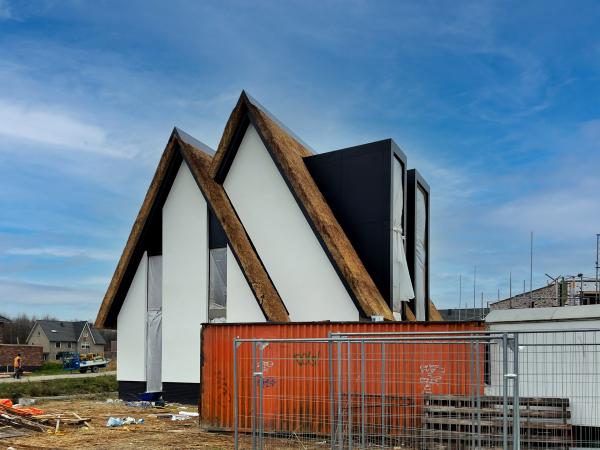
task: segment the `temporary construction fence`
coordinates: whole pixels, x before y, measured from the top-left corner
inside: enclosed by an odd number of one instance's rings
[[[235,383],[234,397],[237,449],[241,432],[250,432],[252,448],[319,448],[346,449],[374,447],[389,448],[429,449],[445,445],[449,448],[477,448],[497,446],[515,440],[508,425],[502,429],[504,421],[513,420],[509,414],[509,379],[503,376],[502,400],[496,399],[493,407],[485,396],[486,348],[493,344],[508,347],[508,339],[481,335],[409,333],[404,335],[352,336],[336,335],[326,339],[234,339]],[[487,410],[499,405],[501,414],[494,430],[488,433],[483,407]],[[510,397],[514,399],[514,385]]]
[[[276,339],[303,338],[311,339],[318,338],[326,339],[332,333],[384,333],[459,332],[482,331],[486,328],[481,322],[432,322],[428,323],[406,322],[315,322],[278,324],[270,323],[242,324],[207,324],[202,327],[201,390],[199,410],[202,424],[206,429],[230,431],[234,430],[234,373],[233,340],[259,337],[267,342]],[[280,407],[288,414],[302,415],[306,405],[297,402],[294,398],[301,397],[308,399],[329,398],[329,384],[317,382],[326,377],[329,370],[327,356],[328,344],[321,344],[296,344],[292,352],[292,363],[283,356],[274,355],[269,361],[280,363],[270,370],[279,374],[276,381],[278,391],[287,394],[282,401],[289,399],[289,403]],[[243,368],[239,365],[242,357],[248,362],[252,352],[245,343],[238,353],[237,360],[239,377],[235,379],[238,384],[251,365]],[[241,416],[250,416],[250,403],[240,396],[236,402]],[[245,396],[249,395],[251,384],[238,386]],[[387,358],[399,360],[400,357],[391,353],[394,349],[387,348]],[[268,356],[277,349],[272,345],[267,352]],[[249,421],[244,431],[250,430],[251,425]],[[266,380],[267,384],[275,379]]]
[[[455,449],[541,449],[600,448],[600,352],[600,329],[599,330],[516,332],[448,331],[331,333],[328,338],[241,338],[233,340],[233,405],[236,448],[352,449],[357,448]]]

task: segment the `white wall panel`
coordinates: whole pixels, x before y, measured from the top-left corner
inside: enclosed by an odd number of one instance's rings
[[[144,252],[117,318],[117,334],[118,348],[117,379],[123,381],[146,381],[146,366],[145,362],[146,352],[146,314],[147,292],[147,256]]]
[[[228,245],[227,250],[227,322],[231,323],[242,322],[266,322],[265,318],[246,279],[243,274],[234,255]]]
[[[200,379],[200,324],[207,321],[208,271],[208,251],[207,206],[204,198],[186,164],[182,163],[163,208],[163,297],[162,330],[163,347],[162,378],[163,382],[175,382],[198,383]]]
[[[494,323],[488,324],[491,331],[498,332],[520,332],[519,337],[519,392],[522,397],[541,397],[566,398],[570,399],[571,419],[570,424],[582,426],[600,426],[600,411],[595,400],[600,397],[600,385],[597,378],[598,372],[598,357],[596,353],[600,340],[600,331],[585,331],[573,332],[573,330],[600,330],[600,320],[549,321],[512,323]],[[486,388],[486,395],[501,395],[503,358],[500,344],[491,349],[491,387]],[[509,349],[509,370],[512,370],[513,352]],[[529,333],[527,332],[552,330],[552,333]],[[517,316],[521,310],[516,309],[511,311]]]
[[[293,321],[335,320],[359,320],[359,313],[309,225],[255,129],[251,124],[247,130],[224,183],[224,187],[288,310]]]

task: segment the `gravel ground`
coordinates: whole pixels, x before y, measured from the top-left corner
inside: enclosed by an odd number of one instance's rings
[[[50,401],[35,405],[48,414],[54,414],[74,412],[85,418],[90,418],[93,429],[89,429],[83,426],[66,426],[60,432],[34,433],[23,437],[0,440],[0,449],[5,449],[11,446],[15,449],[81,449],[85,448],[102,449],[116,449],[137,448],[145,450],[174,448],[179,449],[233,449],[233,439],[231,435],[202,432],[195,417],[185,421],[174,421],[152,417],[152,414],[184,411],[195,412],[195,407],[170,406],[163,409],[130,407],[120,403],[108,403],[104,401],[86,400],[73,400],[71,401]],[[145,424],[124,426],[117,428],[106,428],[106,421],[110,416],[144,418]]]

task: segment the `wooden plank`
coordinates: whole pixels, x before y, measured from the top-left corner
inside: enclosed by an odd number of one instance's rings
[[[528,405],[533,406],[564,407],[569,405],[569,399],[565,398],[521,397],[519,401],[522,406]],[[424,396],[424,400],[430,403],[444,402],[448,403],[457,402],[476,402],[476,396],[435,395]],[[488,396],[482,395],[480,398],[481,403],[492,403],[503,404],[503,396]],[[512,398],[508,397],[508,404],[512,404]]]
[[[470,420],[445,417],[446,418],[434,418],[428,417],[423,419],[424,423],[447,425],[469,426],[470,427],[474,426],[489,427],[503,427],[503,420],[481,420],[478,423],[475,418]],[[566,430],[571,430],[571,425],[560,423],[536,422],[521,422],[520,427],[522,429]],[[509,421],[509,427],[512,428],[512,423]]]
[[[446,440],[448,439],[456,441],[468,441],[472,440],[474,436],[477,437],[477,433],[467,433],[460,431],[442,430],[428,429],[423,431],[422,438],[437,438]],[[564,438],[555,436],[521,436],[520,442],[525,443],[542,443],[549,446],[550,444],[559,445],[566,445],[570,443],[570,440],[565,440]],[[501,442],[503,439],[502,433],[498,434],[481,435],[482,442]]]
[[[77,413],[73,412],[72,414],[78,419],[83,422],[83,423],[87,428],[92,429],[93,429],[93,426],[90,425],[89,422],[91,419],[84,419],[80,417]]]
[[[465,415],[475,413],[479,411],[483,414],[489,415],[496,414],[502,417],[504,413],[502,408],[480,408],[480,409],[468,407],[438,406],[426,406],[424,412],[429,413],[441,414],[442,413],[448,414]],[[538,409],[534,410],[531,409],[527,410],[519,411],[520,417],[536,418],[567,419],[571,417],[570,410],[542,410]],[[508,408],[508,414],[511,418],[513,414],[513,408]]]

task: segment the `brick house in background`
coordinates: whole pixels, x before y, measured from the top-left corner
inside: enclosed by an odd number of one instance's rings
[[[11,321],[7,318],[3,316],[0,315],[0,344],[3,344],[4,342],[4,328],[6,323],[10,323]]]
[[[103,353],[105,349],[106,341],[96,328],[91,324],[86,321],[68,322],[64,321],[44,320],[37,320],[27,338],[27,345],[38,345],[43,347],[44,360],[55,360],[60,359],[61,354],[65,352],[92,353]]]

